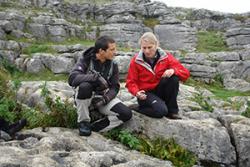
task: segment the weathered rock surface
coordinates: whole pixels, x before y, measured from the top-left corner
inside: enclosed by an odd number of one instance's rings
[[[250,97],[243,98],[234,98],[230,99],[233,104],[220,100],[213,100],[213,94],[206,90],[201,90],[181,84],[178,100],[181,115],[183,116],[183,120],[170,120],[166,118],[159,119],[155,119],[144,116],[135,112],[132,120],[127,123],[125,127],[133,131],[145,134],[146,135],[151,138],[159,137],[168,138],[174,138],[177,143],[196,154],[201,162],[209,162],[213,164],[217,164],[229,166],[235,166],[241,155],[243,163],[248,163],[249,157],[248,150],[234,151],[241,148],[249,139],[249,132],[248,130],[249,126],[247,123],[245,128],[241,130],[247,134],[242,136],[239,133],[236,129],[237,134],[232,135],[231,131],[232,127],[223,123],[221,118],[229,116],[236,119],[240,113],[245,111],[246,107],[241,108],[240,110],[235,110],[233,105],[235,103],[240,103],[245,106]],[[23,103],[33,107],[38,105],[39,106],[46,111],[47,109],[43,101],[43,97],[41,97],[41,90],[44,85],[51,92],[50,96],[54,99],[59,96],[63,100],[67,100],[73,104],[73,90],[66,83],[60,82],[46,82],[46,86],[44,82],[22,82],[22,85],[17,93],[17,99]],[[119,98],[124,101],[125,104],[130,105],[136,103],[136,99],[124,89],[124,84],[122,84],[122,88],[118,95]],[[199,94],[202,95],[205,101],[214,108],[214,113],[206,113],[199,103],[192,100]],[[239,146],[235,145],[233,141],[237,141]],[[239,124],[239,125],[235,125],[235,128],[242,126]],[[243,119],[248,120],[246,117],[240,117]]]
[[[157,166],[172,167],[172,163],[168,161],[163,161],[141,154],[135,151],[130,151],[116,142],[109,140],[98,134],[94,133],[89,137],[80,137],[77,130],[60,128],[49,128],[48,132],[42,132],[40,128],[29,130],[25,130],[19,134],[19,140],[15,140],[7,142],[0,141],[0,152],[2,153],[0,159],[0,166],[25,166],[30,167],[39,165],[40,166],[81,166],[88,167],[107,166],[111,167],[140,166],[154,167]]]

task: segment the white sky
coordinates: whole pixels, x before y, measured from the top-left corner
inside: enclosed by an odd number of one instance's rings
[[[202,8],[210,10],[223,12],[230,13],[243,13],[250,12],[250,0],[151,0],[154,1],[159,1],[164,2],[167,6],[176,7],[194,8],[198,9]]]

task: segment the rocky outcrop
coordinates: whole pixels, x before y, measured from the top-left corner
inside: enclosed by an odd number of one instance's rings
[[[88,46],[82,45],[66,45],[60,44],[48,45],[54,51],[50,53],[38,53],[25,55],[24,50],[35,42],[42,40],[60,42],[73,38],[94,40],[100,35],[110,35],[115,38],[119,46],[125,46],[131,48],[138,48],[138,39],[145,31],[152,31],[158,36],[163,49],[176,50],[171,51],[190,71],[193,78],[210,82],[216,78],[223,82],[225,88],[243,91],[250,91],[250,85],[249,14],[236,15],[219,13],[206,10],[198,10],[178,8],[171,8],[160,2],[153,2],[149,0],[131,1],[109,1],[104,4],[83,1],[45,0],[18,0],[14,1],[0,0],[0,60],[6,59],[11,63],[15,63],[20,70],[36,74],[45,70],[49,70],[56,74],[68,74],[81,55]],[[249,145],[250,140],[249,119],[239,115],[248,110],[250,97],[233,97],[226,100],[217,99],[213,93],[205,89],[193,87],[181,84],[178,100],[182,120],[156,119],[149,118],[135,112],[133,119],[123,126],[131,131],[142,133],[151,138],[159,137],[172,138],[180,145],[195,153],[199,160],[199,166],[219,166],[223,167],[250,166]],[[77,130],[58,128],[51,128],[45,133],[38,128],[22,132],[16,140],[5,142],[0,140],[0,153],[6,153],[0,156],[0,166],[35,166],[39,164],[46,166],[111,166],[116,167],[139,166],[173,166],[170,162],[158,160],[127,149],[95,133],[88,138],[78,136]],[[43,88],[49,89],[52,99],[59,98],[73,104],[74,90],[64,82],[23,81],[17,92],[17,100],[31,107],[38,107],[44,111],[49,111],[41,94]],[[229,47],[234,50],[225,52],[195,53],[197,42],[196,34],[199,30],[213,30],[225,32],[224,37]],[[118,52],[115,60],[118,64],[121,81],[125,80],[130,60],[136,51],[131,52]],[[118,96],[126,105],[137,104],[136,99],[124,87],[124,82]],[[0,134],[6,141],[11,137],[1,131]],[[184,57],[180,50],[189,51]],[[206,103],[205,107],[200,103]]]
[[[40,128],[30,130],[26,130],[20,133],[17,140],[6,142],[0,141],[0,152],[2,153],[0,159],[0,166],[24,166],[31,167],[39,165],[42,166],[51,166],[55,167],[64,166],[83,166],[89,167],[104,166],[115,167],[138,166],[142,166],[153,167],[157,166],[172,167],[172,163],[168,161],[163,161],[141,154],[135,151],[128,151],[125,147],[105,138],[98,134],[94,133],[89,137],[79,137],[77,130],[58,128],[51,128],[46,132],[42,132]]]
[[[250,20],[248,26],[244,26],[232,28],[227,30],[226,33],[226,37],[227,37],[226,41],[228,46],[231,48],[235,49],[250,48]]]
[[[232,144],[228,133],[226,128],[221,125],[217,120],[210,118],[199,120],[190,119],[186,120],[179,120],[173,121],[165,118],[161,119],[152,119],[138,114],[134,114],[133,121],[135,121],[126,127],[133,130],[140,129],[143,134],[145,134],[151,138],[158,136],[166,138],[174,138],[177,143],[191,151],[195,153],[199,157],[200,161],[206,161],[224,165],[228,166],[232,165],[236,163],[236,153]]]
[[[214,96],[210,91],[196,89],[192,87],[180,84],[180,92],[178,96],[178,101],[181,115],[183,116],[183,120],[170,120],[166,118],[158,119],[150,118],[134,112],[133,119],[126,124],[125,128],[131,131],[144,134],[151,138],[161,137],[166,138],[174,138],[177,143],[195,153],[199,158],[199,162],[204,163],[231,166],[235,166],[237,162],[247,164],[249,164],[249,155],[247,149],[247,141],[249,141],[249,128],[248,119],[238,115],[242,112],[246,111],[246,106],[249,96],[244,99],[240,98],[232,98],[230,99],[232,103],[225,101],[212,98]],[[63,101],[67,100],[68,102],[73,103],[73,97],[74,91],[67,83],[61,82],[45,82],[23,82],[17,93],[17,99],[21,102],[26,104],[31,107],[37,106],[47,112],[47,108],[41,95],[42,88],[46,87],[50,92],[50,96],[55,100],[58,96]],[[124,88],[124,84],[122,84],[122,88],[118,95],[119,98],[127,105],[136,104],[136,99]],[[199,94],[201,94],[206,102],[215,110],[211,113],[206,113],[201,105],[193,100]],[[243,108],[239,109],[235,109],[233,105],[236,103],[241,103]],[[239,131],[237,128],[241,128],[241,125],[245,127]],[[239,117],[241,121],[237,121]],[[244,133],[246,135],[240,135]]]
[[[215,77],[221,77],[224,86],[228,89],[232,89],[242,91],[250,91],[249,74],[250,74],[249,69],[250,66],[248,58],[249,56],[249,50],[233,52],[212,52],[207,54],[205,53],[191,53],[182,58],[180,58],[181,62],[185,63],[187,68],[190,70],[192,76],[199,79],[203,80],[207,82],[211,82]]]
[[[212,81],[217,77],[222,81],[225,88],[229,89],[242,91],[246,91],[250,90],[250,67],[250,50],[242,50],[241,51],[223,52],[200,53],[196,53],[192,52],[185,55],[186,56],[181,56],[180,52],[169,51],[182,63],[190,70],[192,77],[201,80],[208,82],[208,83]],[[82,45],[79,44],[66,46],[62,45],[55,45],[51,47],[58,53],[53,54],[45,53],[35,53],[30,56],[26,55],[22,55],[18,56],[18,51],[19,53],[21,47],[20,44],[14,41],[4,42],[6,41],[0,41],[0,48],[9,49],[4,52],[1,52],[2,56],[8,59],[16,64],[19,69],[32,73],[37,73],[41,72],[46,69],[51,71],[56,74],[68,74],[71,70],[75,64],[86,48]],[[114,60],[118,63],[120,74],[120,79],[124,80],[127,73],[130,61],[133,56],[134,56],[135,52],[117,52],[117,55]]]
[[[158,36],[160,40],[161,47],[166,48],[170,48],[173,50],[177,50],[181,48],[185,50],[192,51],[196,50],[195,49],[197,40],[196,35],[196,31],[195,29],[188,26],[183,25],[179,24],[174,24],[172,25],[159,25],[155,26],[154,31]]]
[[[123,46],[134,47],[138,47],[137,40],[146,31],[153,31],[158,35],[162,45],[168,49],[174,50],[178,49],[185,50],[195,50],[195,46],[197,45],[196,30],[206,30],[227,31],[226,36],[228,45],[233,48],[239,48],[246,47],[248,39],[245,26],[249,25],[249,15],[240,15],[226,14],[204,10],[195,10],[179,8],[171,8],[161,2],[139,1],[120,1],[122,2],[112,1],[101,4],[91,2],[84,2],[74,1],[66,2],[62,0],[52,0],[48,1],[40,0],[36,1],[30,0],[19,0],[15,2],[0,2],[4,5],[11,6],[16,9],[10,11],[8,7],[0,12],[0,39],[5,39],[9,35],[19,38],[39,39],[55,41],[58,42],[66,40],[68,38],[96,39],[100,35],[105,34],[112,35],[119,44]],[[34,10],[26,11],[25,8],[30,8]],[[153,25],[148,25],[147,20],[152,19],[149,23]],[[35,11],[40,8],[41,11]]]

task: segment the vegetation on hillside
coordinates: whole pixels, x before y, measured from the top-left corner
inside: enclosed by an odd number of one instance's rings
[[[179,145],[173,140],[175,139],[164,139],[162,138],[150,139],[145,136],[130,133],[129,131],[116,128],[104,134],[107,138],[109,138],[113,140],[116,140],[129,147],[129,148],[137,150],[147,155],[155,157],[164,160],[168,160],[172,162],[176,167],[191,167],[196,164],[197,160],[197,157],[191,152],[185,149]]]
[[[249,96],[250,94],[250,92],[249,91],[245,92],[243,92],[232,90],[225,89],[221,81],[220,80],[216,80],[216,77],[213,83],[207,84],[201,81],[194,80],[193,78],[189,78],[186,83],[188,85],[198,88],[204,88],[212,92],[215,96],[216,97],[222,100],[228,100],[228,98],[238,96]]]
[[[56,126],[67,127],[71,128],[76,127],[76,110],[73,105],[66,101],[62,101],[59,97],[54,100],[50,98],[49,93],[50,93],[46,87],[46,81],[42,89],[42,95],[44,99],[49,112],[44,112],[38,107],[32,109],[25,106],[19,103],[16,98],[17,91],[21,83],[19,80],[13,80],[12,76],[16,77],[16,75],[20,75],[21,72],[16,69],[16,67],[6,62],[6,60],[2,60],[0,64],[0,117],[1,117],[11,122],[13,122],[21,118],[27,118],[29,123],[29,128],[44,126]]]
[[[196,47],[198,52],[204,52],[206,53],[211,52],[228,51],[229,51],[229,48],[227,46],[223,36],[223,33],[219,32],[209,31],[201,31],[197,33],[198,42]]]

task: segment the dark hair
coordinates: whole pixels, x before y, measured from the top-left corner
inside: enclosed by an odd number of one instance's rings
[[[98,53],[99,51],[99,49],[101,49],[105,51],[108,49],[108,44],[111,43],[115,43],[115,40],[112,38],[108,36],[102,36],[98,38],[95,43],[95,48],[94,46],[95,50],[95,53]]]

